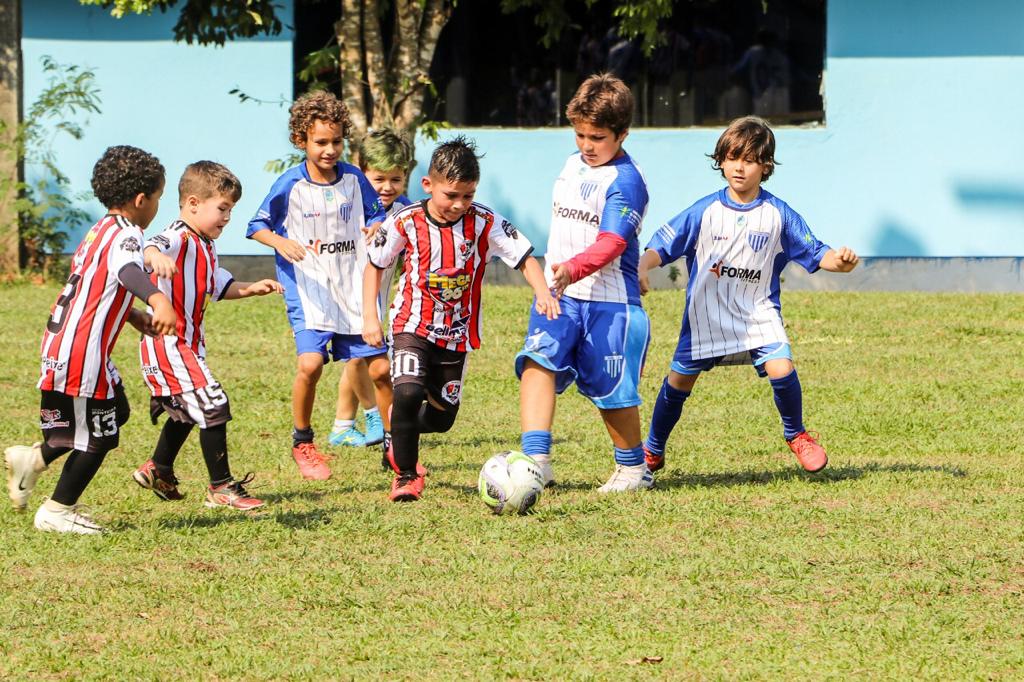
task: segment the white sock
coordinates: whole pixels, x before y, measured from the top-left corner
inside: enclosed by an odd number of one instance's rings
[[[379,411],[378,407],[374,406],[374,407],[364,409],[364,416],[368,416],[379,413]]]
[[[348,429],[353,427],[355,423],[355,419],[336,419],[334,423],[334,431],[344,431]]]
[[[44,503],[43,506],[47,508],[48,511],[55,512],[64,512],[70,510],[71,506],[65,505],[48,498]]]

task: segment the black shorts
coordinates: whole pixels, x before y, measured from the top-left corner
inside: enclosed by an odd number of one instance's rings
[[[169,418],[181,423],[194,424],[203,429],[223,424],[232,419],[228,398],[218,382],[202,388],[176,395],[151,397],[150,414],[152,421],[155,425],[160,414],[166,412]]]
[[[48,447],[56,449],[72,449],[88,453],[103,454],[118,447],[120,429],[130,418],[130,408],[122,385],[119,381],[114,387],[115,396],[110,399],[100,399],[77,397],[54,391],[41,390],[40,415],[40,425],[44,441]]]
[[[410,333],[398,333],[393,340],[393,354],[391,364],[391,375],[393,386],[398,386],[405,383],[414,383],[424,386],[429,396],[440,405],[449,408],[457,408],[461,400],[464,372],[467,353],[445,349],[425,339]]]

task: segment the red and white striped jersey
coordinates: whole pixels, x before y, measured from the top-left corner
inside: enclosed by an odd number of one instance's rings
[[[369,261],[378,268],[387,269],[405,248],[404,263],[390,311],[391,333],[413,333],[449,350],[465,352],[479,347],[481,336],[481,291],[485,267],[491,257],[498,256],[510,267],[518,268],[533,249],[530,243],[509,221],[485,206],[473,203],[463,218],[451,224],[439,224],[429,217],[425,200],[407,207],[389,217],[380,228],[368,251]]]
[[[123,216],[106,215],[89,230],[74,254],[67,283],[52,308],[41,345],[41,375],[37,386],[42,390],[55,391],[77,397],[108,399],[114,398],[114,385],[120,380],[110,358],[111,352],[129,314],[134,297],[117,278],[121,269],[131,263],[143,269],[143,234],[139,227]]]
[[[179,395],[216,383],[205,363],[204,313],[208,302],[222,299],[234,277],[226,270],[219,267],[214,241],[201,236],[180,220],[176,220],[162,233],[146,241],[146,247],[153,246],[176,262],[177,274],[171,280],[154,278],[154,283],[170,300],[177,317],[176,334],[172,336],[144,337],[140,343],[140,356],[143,376],[153,396]]]

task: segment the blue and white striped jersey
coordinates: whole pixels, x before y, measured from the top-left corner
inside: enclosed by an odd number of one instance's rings
[[[312,182],[304,162],[287,171],[277,180],[248,226],[247,238],[264,228],[304,245],[308,253],[303,260],[292,264],[278,254],[276,260],[278,278],[284,287],[287,314],[294,331],[309,329],[359,335],[362,331],[362,277],[367,261],[363,227],[384,220],[385,213],[378,196],[361,171],[350,164],[338,163],[336,181],[328,185]]]
[[[753,202],[740,205],[729,198],[727,188],[701,199],[661,227],[645,248],[658,251],[664,266],[685,256],[689,277],[679,346],[691,348],[691,359],[717,358],[775,343],[788,343],[781,315],[779,276],[788,262],[795,261],[809,272],[817,271],[821,259],[830,247],[816,239],[801,216],[780,199],[763,189]]]
[[[551,265],[565,262],[594,244],[600,231],[613,232],[627,241],[627,247],[622,255],[601,269],[567,287],[564,294],[581,300],[617,302],[641,305],[637,270],[639,255],[639,236],[648,201],[646,182],[640,170],[628,154],[598,167],[588,166],[577,151],[568,158],[554,186],[551,224],[546,255],[545,276],[550,283],[553,272]]]

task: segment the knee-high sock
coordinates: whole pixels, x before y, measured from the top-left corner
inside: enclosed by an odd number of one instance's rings
[[[106,453],[86,453],[75,449],[66,461],[51,498],[55,502],[69,506],[76,504],[84,491],[95,475],[103,461]]]
[[[691,393],[675,389],[669,384],[666,376],[657,397],[645,446],[653,454],[662,455],[672,430],[680,419],[684,403]]]
[[[200,430],[200,443],[203,455],[209,474],[211,485],[215,486],[226,483],[232,479],[229,466],[226,435],[226,423],[206,428]]]
[[[421,406],[418,415],[418,425],[420,433],[444,433],[451,429],[455,421],[458,410],[458,406],[454,406],[449,410],[440,410],[436,408],[428,402],[424,402]]]
[[[784,435],[787,440],[791,439],[805,430],[802,418],[802,392],[796,368],[790,374],[778,379],[770,379],[775,402],[781,417],[784,430]]]
[[[194,425],[190,423],[179,422],[172,419],[167,419],[162,429],[152,456],[153,461],[158,471],[162,474],[168,475],[172,473],[175,460]]]
[[[395,464],[401,473],[407,474],[415,472],[418,456],[420,430],[419,423],[420,410],[426,396],[425,389],[417,384],[405,383],[395,386],[391,418],[391,433]]]

